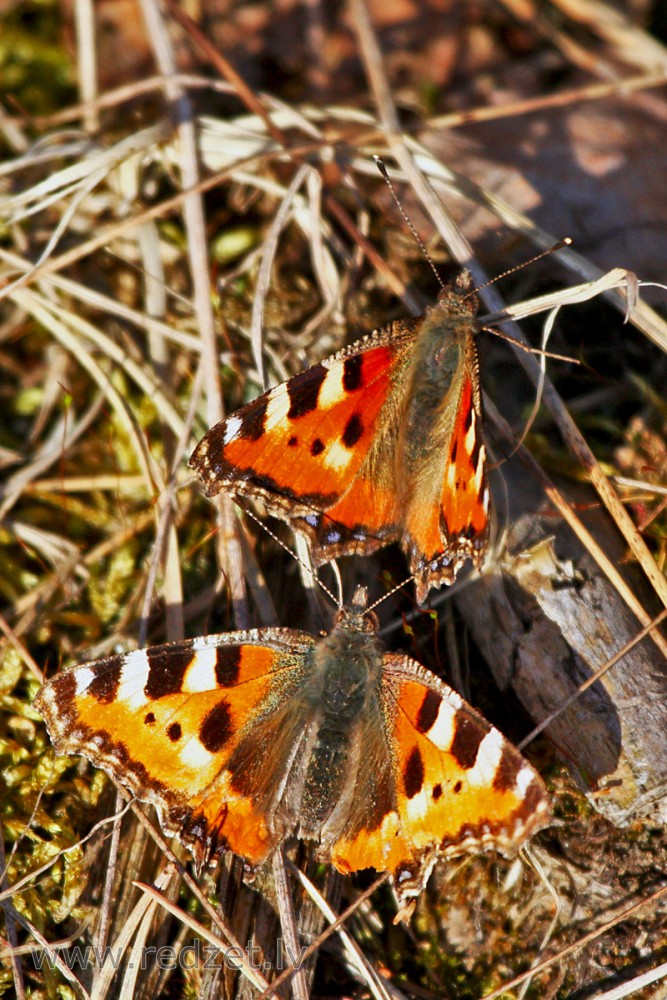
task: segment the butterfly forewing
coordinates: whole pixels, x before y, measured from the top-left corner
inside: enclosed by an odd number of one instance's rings
[[[302,680],[305,657],[314,644],[312,636],[277,628],[204,637],[119,655],[62,672],[44,685],[34,704],[44,717],[57,752],[83,754],[126,786],[140,798],[155,804],[169,833],[193,826],[192,816],[215,787],[218,809],[228,790],[227,764],[244,738],[253,738],[265,719],[292,699]],[[237,817],[243,816],[249,828],[255,798],[233,792]],[[245,835],[245,841],[228,842],[239,853],[259,851],[262,838]],[[195,826],[199,838],[206,813]],[[277,745],[270,752],[279,760]],[[292,752],[288,741],[285,754]]]
[[[405,354],[398,342],[375,336],[316,365],[281,384],[240,409],[209,431],[194,451],[189,464],[201,474],[209,496],[224,488],[238,496],[260,496],[271,513],[289,517],[305,517],[332,508],[354,481],[374,441],[391,386],[390,374]],[[387,485],[396,491],[393,481]]]
[[[393,702],[393,743],[402,749],[397,762],[405,794],[401,818],[411,842],[426,844],[429,834],[425,829],[424,817],[428,815],[431,837],[443,853],[454,853],[479,847],[491,847],[504,853],[513,853],[522,841],[547,821],[549,813],[547,796],[542,781],[532,767],[498,730],[493,727],[457,694],[419,664],[403,656],[388,654],[385,658],[385,696]]]

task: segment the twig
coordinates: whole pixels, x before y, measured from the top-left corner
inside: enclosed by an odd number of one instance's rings
[[[293,957],[291,972],[293,973],[291,982],[294,1000],[309,1000],[309,991],[303,962],[299,960],[300,946],[296,924],[293,902],[285,867],[285,860],[283,852],[281,847],[274,852],[272,860],[272,872],[278,906],[281,930],[286,946],[287,955]]]
[[[644,628],[651,627],[653,620],[619,572],[617,568],[581,521],[563,496],[528,450],[522,447],[518,452],[523,462],[530,466],[531,471],[542,483],[546,494],[557,511],[568,524],[620,596]],[[498,428],[513,445],[517,443],[511,429],[491,401],[486,401],[486,409]],[[651,638],[663,655],[667,655],[667,641],[658,631],[651,631]]]
[[[223,409],[217,355],[215,328],[210,296],[209,266],[203,206],[199,193],[192,193],[184,202],[183,207],[191,274],[193,283],[195,310],[202,340],[200,363],[203,367],[208,422],[211,427],[223,417]],[[231,501],[228,497],[221,497],[216,504],[220,524],[218,556],[228,576],[236,621],[240,628],[247,627],[249,623],[241,553],[236,536],[235,518]],[[181,86],[168,79],[165,85],[166,95],[175,103],[178,113],[180,163],[184,186],[193,189],[199,182],[198,157],[193,109]],[[176,64],[170,39],[157,0],[140,0],[149,36],[153,43],[158,64],[165,76],[176,72]]]
[[[265,244],[258,275],[253,302],[250,333],[253,358],[264,390],[269,388],[265,370],[262,343],[262,329],[264,310],[264,304],[271,280],[271,272],[277,249],[280,234],[286,223],[295,196],[312,168],[304,163],[297,171],[278,210],[275,215],[266,237]]]
[[[83,116],[85,130],[90,133],[95,133],[100,125],[95,105],[95,100],[97,96],[97,70],[96,47],[95,18],[94,6],[92,0],[75,0],[73,13],[75,25],[79,91],[82,103],[87,106]]]

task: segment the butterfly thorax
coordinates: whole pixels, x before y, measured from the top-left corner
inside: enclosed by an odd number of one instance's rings
[[[370,692],[377,687],[381,677],[382,659],[379,645],[374,636],[367,633],[354,631],[342,624],[320,641],[314,649],[312,696],[327,724],[332,727],[340,726],[345,727],[358,716],[363,709]]]
[[[443,420],[457,404],[461,390],[461,373],[464,369],[463,360],[470,349],[469,345],[475,331],[475,320],[466,307],[469,303],[454,299],[456,311],[452,312],[452,306],[447,313],[439,303],[427,311],[416,347],[411,371],[412,379],[404,425],[401,429],[402,447],[398,450],[404,462],[417,462],[442,440],[442,436],[435,433]]]

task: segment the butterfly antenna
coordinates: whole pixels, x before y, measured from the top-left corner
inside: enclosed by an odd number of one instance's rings
[[[338,600],[337,602],[339,609],[342,609],[344,604],[343,597],[343,585],[339,567],[337,562],[335,560],[331,560],[328,565],[329,565],[334,576],[336,582],[338,593]],[[316,577],[319,583],[319,577]]]
[[[446,286],[436,268],[432,258],[411,220],[407,214],[400,201],[393,184],[388,174],[384,161],[378,155],[373,155],[374,161],[380,173],[388,187],[395,203],[398,209],[435,276],[440,288],[444,291]]]
[[[394,586],[387,592],[383,594],[365,610],[372,611],[380,604],[390,597],[395,593],[414,580],[414,574],[413,574]]]
[[[572,244],[573,240],[567,236],[547,249],[532,257],[512,267],[497,275],[488,281],[470,291],[467,295],[474,295],[483,289],[516,272],[538,261],[563,248]]]
[[[248,508],[243,507],[244,512],[253,520],[287,553],[304,569],[309,573],[312,573],[320,587],[327,595],[338,609],[341,607],[341,601],[336,598],[332,592],[313,571],[312,566],[309,565],[283,541],[258,517]],[[340,588],[340,578],[338,578],[339,582],[339,590]]]

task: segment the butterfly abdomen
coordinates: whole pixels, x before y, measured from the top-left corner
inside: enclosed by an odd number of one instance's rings
[[[301,804],[300,836],[316,840],[327,839],[332,823],[337,826],[341,813],[345,813],[359,764],[358,741],[360,722],[369,708],[369,703],[378,698],[377,689],[381,679],[382,660],[375,636],[344,625],[336,629],[318,644],[314,652],[313,669],[307,697],[317,709],[317,731],[311,746],[305,773]]]
[[[305,778],[302,798],[300,823],[303,835],[315,839],[319,839],[319,832],[341,799],[348,768],[350,749],[350,741],[349,724],[332,726],[324,722],[320,728],[309,759]]]

